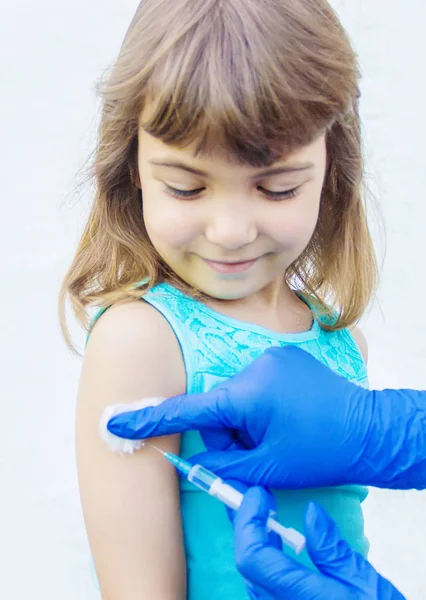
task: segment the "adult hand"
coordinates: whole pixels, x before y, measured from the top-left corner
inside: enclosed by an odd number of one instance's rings
[[[379,575],[371,565],[359,554],[352,551],[346,542],[342,540],[337,527],[324,510],[314,503],[309,503],[305,518],[305,531],[308,552],[318,572],[303,566],[281,551],[266,530],[266,523],[271,506],[268,493],[261,488],[256,487],[248,490],[244,497],[243,503],[233,519],[234,531],[235,555],[238,569],[248,583],[248,592],[252,599],[270,598],[276,600],[291,598],[295,600],[353,600],[357,598],[368,600],[405,600],[400,592],[388,581]]]
[[[366,390],[339,376],[312,356],[295,346],[272,347],[244,370],[205,394],[180,396],[167,400],[158,406],[117,415],[108,422],[108,430],[118,436],[131,439],[141,439],[199,429],[209,452],[193,458],[225,479],[236,479],[248,484],[276,488],[296,488],[351,484],[362,484],[397,488],[426,487],[426,392],[385,390],[381,392]]]

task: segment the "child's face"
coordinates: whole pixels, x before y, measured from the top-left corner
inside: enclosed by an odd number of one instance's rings
[[[212,297],[219,299],[238,299],[247,297],[273,285],[282,285],[284,272],[300,255],[309,243],[318,219],[321,193],[326,169],[326,150],[325,135],[268,168],[255,168],[232,163],[220,147],[215,148],[215,153],[195,158],[192,147],[181,149],[168,145],[140,129],[138,161],[143,201],[144,221],[152,243],[163,259],[180,278]],[[270,172],[282,168],[282,172]]]

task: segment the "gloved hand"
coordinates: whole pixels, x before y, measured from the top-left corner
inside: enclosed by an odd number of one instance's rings
[[[426,392],[384,390],[380,392],[366,390],[337,375],[309,354],[294,346],[272,347],[244,370],[205,394],[174,397],[155,407],[117,415],[108,422],[110,433],[129,439],[141,439],[199,429],[209,452],[192,458],[226,479],[236,479],[248,484],[274,488],[297,488],[352,484],[356,483],[391,488],[426,487]]]
[[[247,491],[241,506],[233,519],[235,552],[237,567],[249,585],[248,592],[252,600],[267,598],[278,600],[290,599],[295,600],[352,600],[356,599],[375,600],[405,600],[400,592],[388,581],[381,577],[361,555],[352,551],[346,542],[341,539],[337,527],[324,510],[314,503],[309,504],[305,517],[305,531],[308,552],[319,573],[301,565],[278,549],[273,542],[265,527],[270,508],[269,495],[261,488],[255,487]]]

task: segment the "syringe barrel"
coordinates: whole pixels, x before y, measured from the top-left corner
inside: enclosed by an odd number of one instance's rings
[[[214,482],[221,479],[200,465],[196,463],[191,469],[188,474],[187,479],[199,488],[208,493],[210,493],[210,489]]]
[[[236,510],[240,507],[243,500],[243,494],[233,487],[225,483],[219,478],[213,483],[210,489],[209,493],[221,501],[231,509]]]
[[[200,465],[198,464],[192,467],[188,475],[188,480],[201,489],[219,500],[233,510],[238,510],[243,500],[243,494],[233,487],[225,483],[218,477]],[[297,531],[291,528],[286,528],[274,519],[275,513],[271,510],[267,522],[267,528],[274,531],[279,534],[285,544],[289,545],[296,553],[300,553],[305,547],[305,537]]]
[[[274,531],[279,535],[284,543],[289,546],[298,554],[304,550],[306,541],[304,536],[292,528],[285,527],[274,519],[275,511],[270,511],[266,529]],[[243,499],[243,494],[220,479],[217,479],[210,488],[210,495],[216,497],[233,510],[237,510],[241,506]]]
[[[215,497],[232,509],[237,510],[241,504],[244,496],[237,490],[229,485],[224,483],[222,479],[200,465],[196,463],[192,468],[187,476],[188,480],[198,487],[212,496]]]

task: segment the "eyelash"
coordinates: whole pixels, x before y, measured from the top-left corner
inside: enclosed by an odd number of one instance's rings
[[[190,199],[195,198],[198,194],[202,192],[204,188],[200,188],[195,190],[180,190],[172,187],[164,183],[164,188],[167,193],[174,197],[178,199]],[[260,186],[257,188],[264,193],[267,197],[273,200],[277,200],[290,199],[294,198],[297,194],[299,187],[288,190],[281,192],[273,192],[265,189]]]

